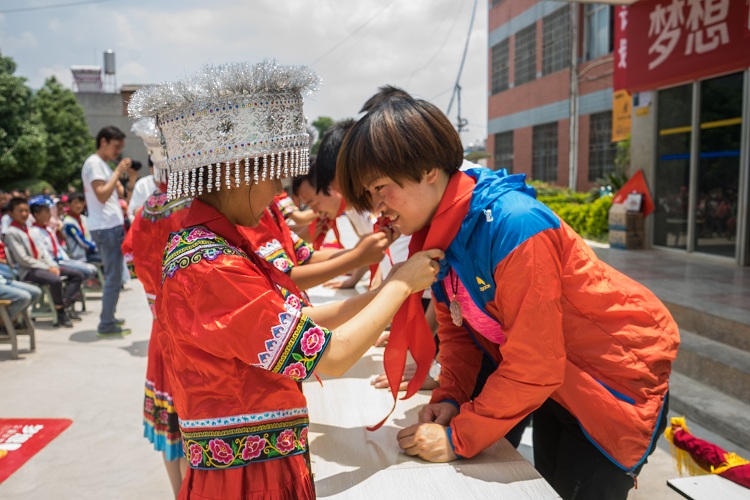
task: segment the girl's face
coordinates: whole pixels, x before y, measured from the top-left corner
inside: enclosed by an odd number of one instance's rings
[[[239,188],[234,186],[230,189],[221,191],[221,197],[217,199],[215,204],[210,202],[228,218],[233,224],[249,227],[257,227],[266,208],[271,204],[276,193],[275,180],[267,180],[248,186],[242,183]]]
[[[375,180],[365,187],[366,191],[370,194],[374,213],[379,213],[391,219],[392,225],[398,228],[403,235],[411,235],[429,224],[437,209],[448,181],[448,176],[441,169],[434,169],[424,174],[420,182],[403,181],[401,186],[389,177],[382,177]]]

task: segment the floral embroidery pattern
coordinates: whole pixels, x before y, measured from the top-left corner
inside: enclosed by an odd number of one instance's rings
[[[211,439],[208,444],[211,454],[211,458],[218,463],[231,464],[234,459],[234,453],[230,445],[221,439]]]
[[[296,362],[291,364],[284,369],[283,374],[288,376],[296,380],[304,380],[307,375],[307,371],[304,365],[300,362]]]
[[[303,453],[307,448],[308,418],[286,421],[252,427],[244,427],[221,430],[211,430],[195,432],[187,432],[183,430],[183,441],[190,466],[197,469],[224,469],[244,466],[250,463],[268,460],[284,456],[291,456]]]
[[[153,382],[146,380],[143,412],[144,434],[154,445],[157,451],[164,451],[169,457],[176,456],[181,456],[182,452],[179,445],[181,441],[177,415],[174,409],[172,398],[168,393],[156,390]]]
[[[242,459],[248,461],[259,457],[262,453],[267,443],[266,439],[254,435],[248,436],[248,437],[242,450]],[[303,447],[305,446],[300,437],[300,442]]]
[[[141,217],[154,223],[162,219],[168,218],[174,213],[179,210],[187,208],[191,205],[192,199],[178,199],[168,203],[166,193],[154,193],[146,201],[141,212]]]
[[[294,249],[297,260],[298,265],[301,265],[307,262],[312,256],[314,251],[311,245],[304,240],[298,237],[298,235],[295,239],[296,234],[294,232],[292,235],[294,242]]]
[[[304,333],[302,336],[300,344],[302,350],[305,355],[310,356],[314,355],[321,351],[326,341],[325,334],[319,327],[314,327]]]
[[[307,445],[308,427],[304,427],[300,433],[299,438],[300,445],[305,448]]]
[[[180,269],[184,269],[193,264],[197,264],[204,259],[211,261],[222,255],[237,255],[247,258],[246,254],[239,249],[230,245],[226,240],[202,227],[193,227],[170,235],[169,244],[164,255],[162,281],[173,276]]]
[[[256,253],[269,263],[273,265],[282,272],[286,272],[290,269],[294,267],[294,262],[289,257],[278,240],[274,239],[260,246]]]
[[[266,351],[259,354],[259,366],[274,372],[283,374],[299,381],[306,379],[311,374],[331,336],[331,331],[318,326],[308,317],[300,312],[299,298],[290,294],[286,296],[286,312],[279,314],[279,324],[271,329],[272,338],[265,342]]]
[[[190,464],[194,467],[200,465],[203,459],[203,449],[200,444],[194,443],[189,446],[189,458]]]

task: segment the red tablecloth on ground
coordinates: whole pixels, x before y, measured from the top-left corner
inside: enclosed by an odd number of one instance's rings
[[[66,419],[0,419],[0,484],[5,480],[26,462],[72,424],[72,420]]]

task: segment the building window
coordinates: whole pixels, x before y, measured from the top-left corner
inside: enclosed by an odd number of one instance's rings
[[[614,161],[616,150],[616,144],[611,141],[612,133],[612,116],[610,111],[597,113],[589,115],[590,128],[589,126],[589,160],[588,181],[593,182],[614,171],[615,166]]]
[[[507,132],[495,134],[494,139],[495,150],[494,151],[494,170],[507,169],[508,173],[512,173],[513,169],[513,130]]]
[[[614,19],[612,7],[605,4],[587,4],[585,7],[585,25],[586,47],[586,60],[596,59],[612,52],[614,43],[613,36],[613,25]]]
[[[509,85],[509,40],[506,39],[492,47],[492,94],[494,94],[508,89]]]
[[[515,53],[514,57],[515,75],[514,81],[516,86],[536,79],[536,24],[532,25],[516,33],[515,38]]]
[[[558,127],[557,122],[533,127],[533,141],[532,148],[533,164],[532,175],[533,179],[548,182],[557,182]]]
[[[569,7],[565,6],[544,17],[542,22],[543,36],[542,62],[543,74],[547,75],[565,69],[569,67],[571,51],[570,42],[571,37],[570,28],[570,14]]]

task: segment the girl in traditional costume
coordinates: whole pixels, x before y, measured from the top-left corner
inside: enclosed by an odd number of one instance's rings
[[[176,496],[179,491],[187,466],[184,456],[172,394],[161,347],[161,336],[166,334],[156,319],[155,301],[161,287],[162,259],[169,235],[182,227],[182,218],[191,202],[190,198],[167,199],[167,177],[166,164],[153,118],[142,118],[134,123],[131,130],[143,140],[154,166],[154,177],[157,187],[136,214],[130,230],[127,234],[122,247],[126,262],[143,285],[153,319],[148,351],[143,414],[144,422],[144,435],[163,456],[170,482]]]
[[[237,64],[209,67],[188,80],[142,89],[132,97],[129,107],[132,117],[155,116],[169,167],[168,199],[196,197],[183,219],[183,229],[171,235],[163,260],[163,285],[156,302],[157,318],[167,332],[162,341],[189,469],[179,498],[306,499],[315,497],[307,458],[309,417],[300,383],[314,372],[340,376],[367,351],[408,295],[431,285],[439,267],[435,260],[443,255],[439,250],[421,252],[395,271],[380,289],[348,300],[311,309],[304,303],[300,290],[288,276],[258,257],[236,226],[256,226],[276,193],[275,179],[304,174],[308,167],[308,140],[302,107],[302,93],[317,84],[319,78],[307,68],[282,66],[270,60],[256,65]]]
[[[535,466],[563,498],[625,499],[647,457],[653,452],[658,433],[666,426],[669,376],[679,343],[678,328],[667,309],[649,290],[600,261],[586,243],[563,220],[536,199],[534,189],[524,183],[525,176],[480,169],[459,172],[463,155],[461,141],[446,116],[433,105],[389,86],[373,98],[376,103],[348,134],[337,161],[339,185],[351,207],[383,212],[403,234],[412,235],[410,250],[439,247],[447,253],[432,294],[436,300],[441,364],[440,387],[433,391],[431,402],[419,412],[420,423],[399,432],[399,445],[408,453],[436,463],[474,456],[502,437],[533,411]],[[430,332],[418,314],[406,315],[392,325],[391,338],[400,334],[414,336],[407,344],[429,346]],[[477,397],[471,398],[484,352],[497,364]],[[418,363],[414,384],[421,384],[434,352],[434,345],[411,353]],[[385,366],[392,386],[400,381],[403,362]],[[385,348],[398,351],[389,358],[402,361],[407,342],[391,343]]]

